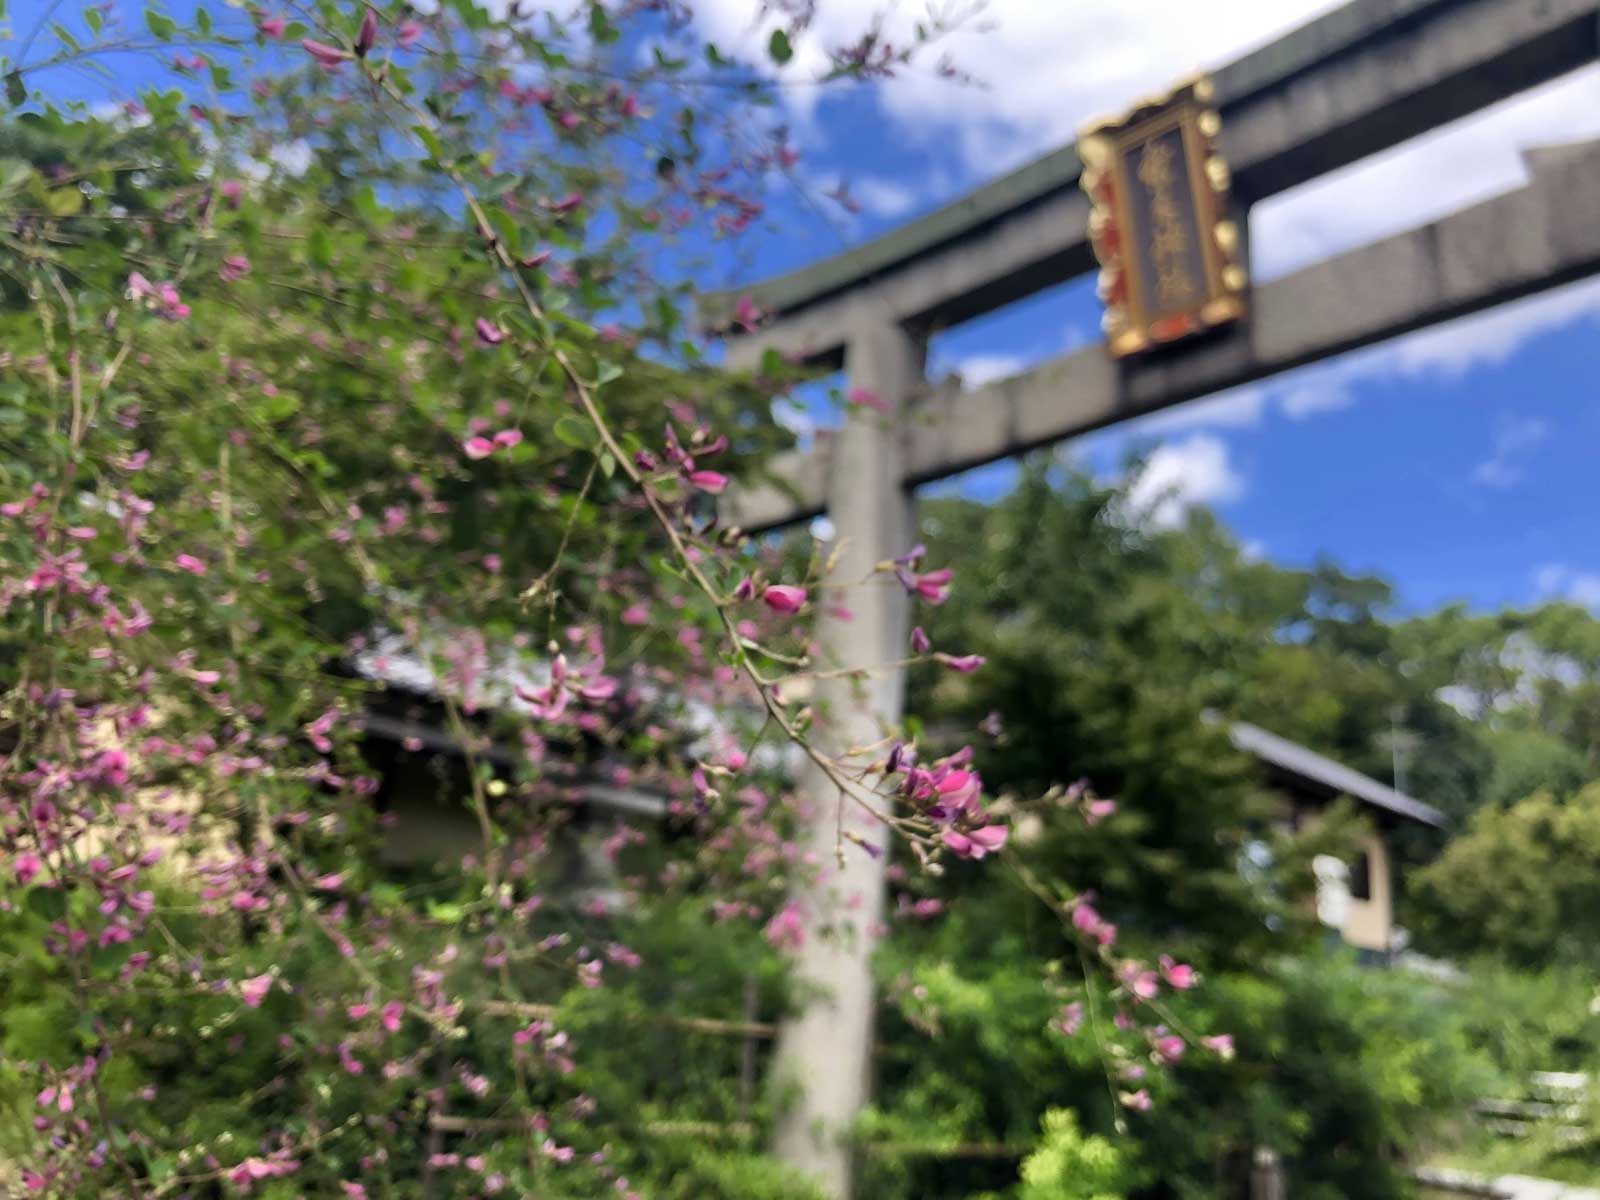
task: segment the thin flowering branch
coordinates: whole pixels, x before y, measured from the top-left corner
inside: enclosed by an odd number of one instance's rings
[[[648,484],[644,473],[624,449],[597,407],[589,382],[558,345],[539,348],[559,365],[573,394],[604,447],[643,496],[660,529],[665,533],[681,568],[707,598],[716,603],[719,593],[702,571],[696,556],[689,552],[677,523]],[[718,606],[726,634],[738,655],[740,668],[759,691],[770,719],[798,746],[838,790],[881,821],[890,819],[867,798],[867,793],[810,744],[791,723],[772,694],[773,681],[764,678],[744,650],[743,640],[725,606]],[[486,243],[486,247],[512,279],[526,311],[537,323],[546,320],[544,310],[529,288],[508,249],[502,244],[477,196],[459,172],[446,166],[441,172],[454,184]],[[416,120],[431,126],[431,118],[398,93],[391,81],[373,76],[372,82]]]

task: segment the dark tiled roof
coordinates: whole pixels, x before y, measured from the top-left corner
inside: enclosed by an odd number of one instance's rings
[[[1438,828],[1447,825],[1447,819],[1442,812],[1340,763],[1248,723],[1236,722],[1229,726],[1230,739],[1236,748],[1317,789],[1335,795],[1348,795],[1363,803],[1395,815]]]

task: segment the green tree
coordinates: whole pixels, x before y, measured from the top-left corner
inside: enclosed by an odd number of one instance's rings
[[[1483,787],[1482,804],[1494,808],[1504,808],[1538,792],[1564,797],[1576,793],[1591,776],[1584,754],[1569,741],[1537,727],[1513,726],[1505,728],[1485,730],[1481,736],[1492,767]]]
[[[1502,810],[1486,808],[1475,814],[1467,830],[1415,879],[1414,893],[1425,917],[1429,944],[1458,955],[1491,954],[1523,967],[1537,968],[1556,962],[1600,963],[1600,925],[1594,918],[1600,910],[1600,784],[1591,784],[1564,801],[1544,792]]]

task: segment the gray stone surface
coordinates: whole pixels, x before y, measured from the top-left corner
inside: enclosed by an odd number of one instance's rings
[[[816,1175],[832,1198],[851,1195],[851,1152],[844,1138],[870,1094],[868,1076],[874,1032],[874,993],[870,957],[884,907],[886,855],[875,858],[837,838],[841,826],[884,848],[889,834],[871,815],[846,798],[822,770],[808,761],[800,776],[801,790],[812,810],[803,839],[823,874],[814,884],[800,887],[794,898],[804,909],[808,931],[796,964],[799,987],[818,996],[780,1027],[774,1069],[778,1081],[800,1084],[798,1101],[779,1121],[774,1148],[783,1159]],[[899,584],[873,578],[874,565],[909,549],[915,527],[911,498],[901,484],[900,447],[893,421],[865,408],[856,410],[833,441],[825,494],[834,517],[837,560],[830,580],[849,589],[815,596],[819,669],[879,666],[904,656],[910,606]],[[903,670],[880,670],[860,682],[841,677],[818,680],[812,699],[818,715],[812,740],[831,755],[877,743],[898,726],[902,710]],[[847,365],[852,385],[867,388],[895,409],[903,405],[923,377],[924,346],[890,323],[858,327],[849,342]],[[830,937],[819,936],[818,925],[825,921],[833,927]]]

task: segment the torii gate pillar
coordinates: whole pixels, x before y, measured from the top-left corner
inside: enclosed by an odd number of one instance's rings
[[[806,938],[798,953],[796,980],[804,1008],[781,1026],[774,1070],[780,1086],[797,1084],[801,1092],[779,1121],[774,1149],[781,1158],[818,1178],[829,1196],[845,1200],[851,1195],[851,1125],[869,1097],[874,1024],[874,992],[870,961],[884,912],[886,853],[875,858],[837,836],[842,812],[843,825],[887,852],[888,833],[855,805],[841,798],[820,770],[808,763],[800,780],[810,810],[804,841],[820,872],[814,883],[799,885],[795,897],[805,912]],[[909,603],[898,584],[871,578],[875,564],[905,553],[915,538],[914,502],[902,483],[900,419],[903,406],[923,381],[925,343],[884,316],[868,315],[849,336],[844,358],[850,386],[870,392],[888,412],[852,405],[835,437],[825,495],[839,556],[831,580],[853,587],[816,596],[818,667],[875,666],[905,657]],[[903,704],[903,669],[893,669],[858,680],[839,678],[820,680],[815,698],[818,717],[813,737],[830,754],[876,742],[900,722]]]

